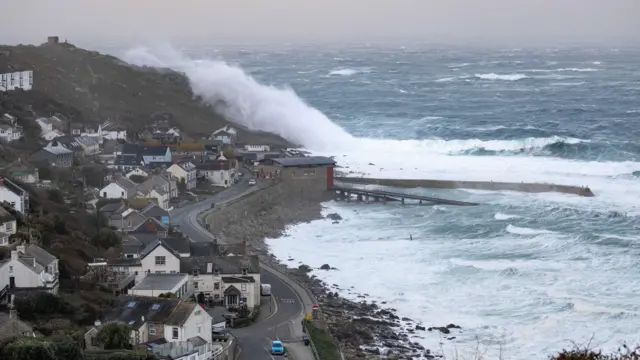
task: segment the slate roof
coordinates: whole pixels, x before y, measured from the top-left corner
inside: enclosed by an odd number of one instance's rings
[[[105,317],[106,321],[119,321],[128,324],[134,329],[140,328],[145,322],[162,323],[172,325],[176,318],[185,320],[189,317],[184,317],[182,309],[178,309],[181,304],[179,299],[167,299],[151,297],[144,297],[121,295],[116,300],[116,304],[110,313]],[[179,310],[177,315],[173,317],[173,313],[177,310]],[[166,321],[171,319],[171,323]],[[144,316],[144,321],[141,320]]]
[[[136,155],[126,155],[122,154],[124,155],[116,155],[116,157],[114,161],[114,165],[117,166],[140,166],[141,162],[141,159]]]
[[[138,185],[136,183],[125,177],[117,177],[119,178],[115,179],[115,183],[119,185],[123,188],[128,191],[135,189]]]
[[[124,155],[129,155],[138,156],[138,155],[140,151],[140,146],[136,144],[126,143],[122,146],[121,154]]]
[[[163,224],[158,220],[152,217],[151,217],[137,227],[132,229],[132,232],[140,231],[144,228],[149,232],[164,232],[168,231],[168,227]]]
[[[32,335],[34,331],[33,328],[26,323],[22,321],[16,316],[12,316],[8,315],[0,314],[0,340],[8,339],[14,337],[19,337]]]
[[[208,273],[208,263],[212,263],[212,270],[215,271],[217,269],[220,274],[236,275],[242,273],[242,268],[246,266],[247,268],[247,273],[260,273],[259,261],[257,255],[253,255],[248,257],[240,256],[193,256],[185,258],[180,258],[180,272],[185,273],[190,273],[195,270],[204,274]]]
[[[35,257],[37,262],[41,265],[46,267],[47,266],[54,262],[57,258],[43,249],[36,245],[32,244],[25,248],[26,255],[30,256]]]
[[[184,325],[184,324],[196,307],[200,307],[195,303],[191,303],[183,302],[177,306],[171,314],[165,319],[164,324],[169,325],[180,326]]]
[[[161,246],[165,247],[168,251],[172,253],[177,257],[179,257],[178,250],[177,250],[173,248],[163,239],[158,239],[149,243],[145,248],[140,251],[140,257],[141,259],[147,256],[152,252],[158,247]]]
[[[334,160],[330,158],[321,156],[311,156],[307,157],[296,157],[274,158],[270,160],[284,167],[312,166],[332,166],[336,164]]]
[[[145,276],[143,280],[135,286],[132,290],[155,290],[162,291],[166,290],[168,291],[173,289],[186,279],[188,279],[188,274],[160,274],[150,273]]]
[[[120,201],[119,202],[115,202],[106,204],[99,209],[99,212],[104,213],[111,213],[116,212],[120,210],[124,210],[126,209],[126,205]]]
[[[231,166],[230,167],[230,162],[226,160],[214,160],[207,162],[198,164],[196,167],[197,170],[206,171],[212,171],[229,170]]]
[[[193,242],[189,241],[190,252],[191,256],[204,257],[208,256],[210,257],[222,255],[220,249],[216,242]]]
[[[74,152],[61,146],[54,147],[52,146],[47,146],[41,149],[55,155],[71,154]]]
[[[55,138],[51,143],[54,147],[56,143],[57,143],[61,145],[69,150],[76,152],[80,151],[84,151],[83,150],[82,146],[78,143],[74,137],[68,136],[62,136]]]
[[[97,146],[99,145],[99,141],[97,137],[87,136],[81,136],[75,138],[76,142],[77,142],[82,145],[89,147],[90,146]]]
[[[162,156],[166,155],[168,147],[169,146],[143,146],[145,147],[141,147],[140,146],[139,155],[144,156]]]
[[[169,212],[164,209],[163,209],[157,205],[152,203],[150,203],[144,208],[139,212],[142,214],[148,217],[156,217],[169,216]]]

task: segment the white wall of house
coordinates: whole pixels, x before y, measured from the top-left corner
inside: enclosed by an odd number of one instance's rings
[[[243,297],[247,298],[246,304],[249,308],[253,308],[257,304],[256,299],[259,299],[259,285],[258,287],[258,291],[256,291],[256,283],[244,282],[239,281],[232,283],[224,283],[221,290],[221,298],[223,298],[225,289],[232,285],[240,291]]]
[[[203,309],[198,304],[182,326],[165,325],[164,333],[167,341],[174,342],[185,341],[192,337],[200,336],[209,344],[212,340],[212,317]],[[177,330],[178,338],[175,337],[176,333],[174,330]]]
[[[4,202],[4,201],[8,202],[11,206],[13,208],[17,211],[23,213],[25,209],[23,208],[22,203],[21,197],[16,194],[4,186],[0,186],[0,202]]]
[[[2,127],[1,129],[0,127],[0,139],[7,142],[11,142],[17,140],[21,137],[22,137],[22,132],[20,128],[10,127],[5,127],[7,128]]]
[[[0,91],[10,91],[20,89],[27,91],[32,89],[33,85],[33,71],[29,70],[25,71],[20,71],[0,74]]]
[[[42,134],[42,138],[48,141],[50,141],[58,137],[65,135],[65,134],[55,129],[51,131],[46,133],[44,133]]]
[[[113,199],[128,198],[128,191],[116,183],[111,183],[106,186],[100,190],[100,197],[109,199]]]
[[[258,152],[269,152],[270,150],[270,146],[268,145],[245,145],[244,147],[245,151]]]
[[[125,176],[130,179],[134,175],[147,177],[149,174],[143,170],[139,168],[136,168],[127,173]]]
[[[232,183],[232,175],[231,170],[199,170],[200,172],[210,184],[217,186],[229,187]]]
[[[195,277],[193,273],[189,273],[189,282],[194,294],[202,293],[210,296],[215,299],[223,299],[223,294],[226,287],[222,281],[222,277],[235,276],[233,277],[248,276],[253,277],[254,281],[253,283],[247,283],[247,289],[243,292],[240,285],[235,285],[247,298],[247,305],[250,307],[260,303],[260,274],[254,274],[250,273],[246,275],[238,274],[228,275],[230,274],[224,274],[212,275],[211,273],[207,274],[199,274]]]
[[[10,235],[15,234],[17,230],[17,224],[16,220],[10,220],[12,221],[7,221],[3,223],[1,221],[0,224],[0,233],[4,233]]]
[[[159,246],[141,260],[142,268],[144,272],[159,273],[178,273],[180,269],[180,261],[178,257],[162,246]]]
[[[46,285],[43,278],[44,272],[39,274],[34,271],[19,260],[19,257],[16,251],[12,251],[10,260],[0,266],[0,288],[3,288],[7,285],[9,285],[12,277],[14,278],[15,286],[19,288],[28,288],[45,287]],[[54,285],[49,285],[49,291],[53,293],[57,293],[58,287],[57,283]],[[55,269],[53,271],[57,271],[57,262],[52,265]]]
[[[53,126],[49,121],[47,118],[38,118],[36,121],[39,126],[40,126],[42,135],[47,133],[53,131]]]

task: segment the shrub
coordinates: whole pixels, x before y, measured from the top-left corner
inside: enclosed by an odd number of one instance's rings
[[[130,341],[131,327],[126,324],[113,322],[105,325],[100,329],[97,335],[97,339],[99,343],[103,345],[104,349],[130,349],[131,347]]]
[[[339,360],[341,359],[339,347],[335,344],[329,331],[316,327],[311,320],[303,320],[303,324],[315,348],[319,358],[323,360]]]

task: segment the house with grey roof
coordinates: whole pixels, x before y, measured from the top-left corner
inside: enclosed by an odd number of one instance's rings
[[[130,295],[143,296],[153,296],[157,297],[161,294],[173,294],[174,297],[181,299],[188,298],[191,294],[188,284],[188,274],[172,273],[152,273],[145,276],[144,279],[129,290]]]
[[[109,226],[114,227],[120,231],[125,232],[134,231],[132,230],[136,229],[147,220],[147,217],[141,214],[137,211],[132,209],[128,209],[120,213],[113,213],[108,217],[109,221]]]
[[[17,337],[35,337],[36,335],[33,328],[28,324],[20,320],[17,312],[14,307],[13,302],[9,305],[10,309],[9,314],[0,313],[0,343],[7,340]]]
[[[151,199],[155,200],[156,204],[163,209],[169,209],[170,205],[169,206],[170,194],[169,192],[170,188],[170,182],[168,181],[165,182],[163,178],[156,175],[151,177],[140,184],[136,188],[136,197],[140,198]]]
[[[58,259],[47,251],[35,245],[32,244],[27,246],[21,245],[11,252],[11,257],[0,262],[0,289],[8,285],[10,289],[14,288],[23,289],[33,289],[44,290],[57,295],[59,284],[59,276]]]
[[[104,321],[98,322],[84,334],[85,340],[88,344],[92,343],[100,328],[105,324],[112,322],[128,324],[132,329],[130,339],[133,346],[159,340],[164,343],[178,343],[198,337],[202,338],[205,344],[211,343],[212,337],[212,317],[201,307],[195,303],[172,298],[164,298],[141,296],[121,296],[117,298],[115,306],[106,315]]]
[[[48,145],[30,154],[29,157],[30,161],[37,164],[44,164],[49,165],[55,167],[63,167],[61,168],[71,167],[73,164],[73,160],[74,152],[60,145]]]
[[[137,192],[137,184],[124,176],[114,177],[111,182],[100,190],[100,195],[102,198],[113,199],[126,199],[131,198],[136,196]]]
[[[159,221],[165,225],[170,225],[170,215],[167,210],[162,208],[156,204],[150,203],[147,206],[140,210],[140,213],[145,216],[154,218]]]
[[[179,272],[189,274],[191,286],[199,302],[203,302],[208,299],[225,306],[237,306],[244,304],[251,308],[260,304],[260,268],[257,254],[247,256],[195,256],[180,258],[180,267]]]

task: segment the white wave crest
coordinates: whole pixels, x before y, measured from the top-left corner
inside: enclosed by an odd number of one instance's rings
[[[534,229],[530,228],[514,226],[510,224],[506,227],[506,231],[513,234],[522,235],[531,235],[552,234],[556,232],[542,229]]]
[[[475,77],[485,80],[496,80],[515,81],[528,78],[528,76],[523,74],[503,74],[490,73],[486,74],[476,74]]]
[[[366,68],[359,69],[345,68],[340,68],[342,69],[337,69],[333,70],[328,73],[329,76],[349,76],[354,75],[360,73],[365,73],[370,72],[370,69]]]
[[[534,69],[526,70],[524,71],[531,72],[594,72],[599,71],[599,69],[589,68],[560,68],[558,69]]]
[[[497,213],[494,215],[494,219],[497,220],[507,220],[511,219],[520,218],[520,216],[516,215],[505,214],[501,213]]]

